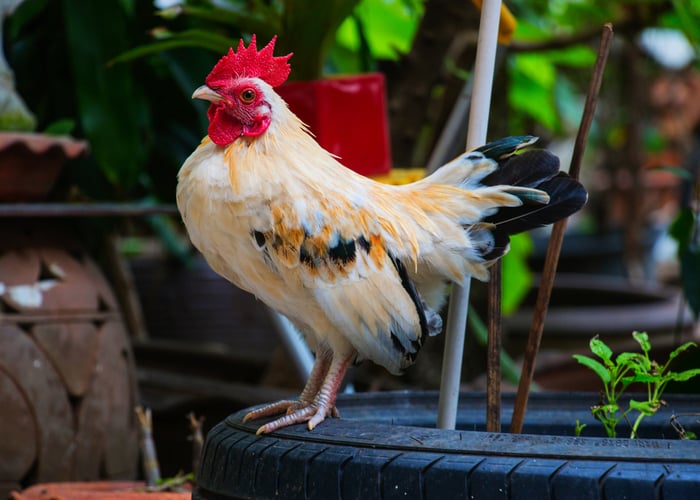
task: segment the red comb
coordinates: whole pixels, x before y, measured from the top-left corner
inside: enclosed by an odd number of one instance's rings
[[[291,70],[288,60],[292,55],[291,53],[285,56],[274,57],[273,53],[276,36],[263,48],[258,52],[256,46],[256,37],[253,33],[249,46],[245,48],[242,38],[235,53],[231,47],[228,53],[219,60],[205,80],[208,85],[213,82],[240,77],[258,77],[273,87],[280,85],[286,80]]]

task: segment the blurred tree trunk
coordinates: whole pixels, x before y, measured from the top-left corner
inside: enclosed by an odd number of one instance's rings
[[[479,17],[479,11],[469,2],[453,2],[449,0],[428,0],[423,18],[418,29],[411,52],[399,61],[381,68],[387,77],[388,110],[391,129],[391,143],[393,162],[396,166],[423,166],[464,83],[464,79],[456,76],[455,68],[471,70],[474,60]],[[440,65],[436,66],[436,61],[443,61]]]
[[[627,120],[626,129],[627,135],[624,152],[630,183],[625,202],[626,221],[624,225],[624,253],[627,270],[629,277],[635,279],[644,279],[644,236],[645,224],[647,216],[644,203],[643,164],[645,160],[643,137],[643,122],[640,118],[644,115],[647,92],[641,67],[642,62],[640,50],[634,42],[626,41],[622,61],[624,66],[621,74],[624,92],[622,98],[627,110]]]

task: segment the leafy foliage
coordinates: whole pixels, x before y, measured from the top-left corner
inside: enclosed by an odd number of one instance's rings
[[[636,438],[640,422],[645,418],[653,415],[665,404],[661,397],[668,383],[672,381],[679,382],[686,381],[700,374],[700,367],[679,372],[670,371],[670,364],[681,353],[697,345],[693,342],[685,343],[671,352],[668,359],[663,365],[650,358],[651,345],[646,332],[633,332],[633,338],[641,347],[641,353],[623,352],[613,359],[613,352],[599,337],[594,337],[589,344],[591,352],[601,360],[582,355],[573,356],[579,363],[594,371],[603,383],[604,400],[591,408],[592,415],[602,423],[608,437],[617,437],[617,424],[624,420],[630,423],[631,431],[630,438]],[[647,399],[642,402],[631,398],[626,409],[621,406],[620,398],[632,383],[646,384]],[[636,418],[631,423],[629,418],[636,414]],[[577,422],[578,433],[583,429]]]
[[[132,77],[127,67],[115,67],[107,71],[95,71],[111,56],[110,52],[119,46],[126,47],[128,14],[117,3],[111,2],[97,3],[90,0],[64,0],[62,5],[66,23],[65,30],[67,45],[70,56],[67,62],[75,84],[78,110],[83,131],[90,142],[92,154],[111,183],[121,190],[127,190],[135,185],[137,178],[145,163],[146,151],[142,145],[144,133],[151,128],[144,91]],[[90,40],[90,45],[84,42]]]
[[[187,29],[172,31],[166,28],[155,30],[156,40],[132,49],[118,56],[113,62],[122,62],[180,47],[200,47],[221,55],[241,37],[255,32],[261,42],[269,40],[273,35],[278,35],[277,50],[280,54],[295,52],[295,57],[290,78],[294,80],[309,80],[321,78],[328,66],[336,70],[369,71],[374,59],[396,59],[399,54],[408,50],[422,12],[422,1],[333,0],[315,3],[312,9],[304,0],[289,0],[277,2],[249,1],[245,0],[201,1],[189,0],[180,5],[160,11],[160,15],[165,21],[187,20]]]
[[[128,65],[108,66],[108,61],[120,53],[146,40],[153,7],[145,2],[65,0],[51,2],[47,0],[26,0],[7,21],[6,44],[8,59],[15,72],[19,91],[38,118],[37,128],[48,133],[69,133],[90,140],[90,156],[71,162],[61,180],[61,188],[83,199],[135,199],[149,196],[168,201],[174,197],[176,169],[195,147],[206,129],[204,115],[199,113],[188,97],[217,58],[197,49],[183,49],[146,58]]]
[[[70,131],[75,135],[90,140],[91,156],[72,163],[63,179],[63,192],[76,193],[80,198],[107,199],[132,199],[146,197],[164,201],[173,200],[177,169],[206,132],[206,103],[192,102],[190,96],[219,57],[242,36],[257,33],[262,42],[279,33],[278,52],[295,51],[293,68],[298,78],[317,77],[328,68],[347,69],[356,66],[357,55],[336,42],[336,29],[343,22],[363,40],[368,38],[363,27],[394,33],[386,40],[406,49],[421,14],[422,1],[336,0],[320,3],[311,10],[303,1],[187,0],[178,6],[156,12],[152,3],[117,0],[88,1],[84,0],[26,0],[8,21],[6,33],[9,60],[16,73],[19,91],[38,118],[37,128],[52,133]],[[375,46],[375,35],[367,57],[388,53],[389,46]],[[386,15],[380,20],[376,15],[380,9]],[[363,7],[353,14],[355,5]]]
[[[570,132],[577,124],[580,112],[572,117],[568,111],[572,103],[579,104],[587,87],[587,80],[581,71],[589,72],[595,58],[594,46],[603,23],[612,22],[617,36],[633,40],[643,28],[655,26],[675,28],[683,32],[696,48],[700,47],[700,29],[696,20],[700,14],[700,2],[653,0],[638,2],[634,0],[587,0],[569,1],[565,0],[547,1],[512,0],[509,5],[519,20],[514,38],[518,50],[508,59],[508,102],[511,112],[509,119],[511,133],[519,133],[533,122],[555,136]],[[618,70],[613,63],[608,69],[608,78],[619,78]]]
[[[503,282],[501,302],[502,301],[502,313],[506,315],[514,313],[531,288],[533,277],[527,263],[527,258],[532,252],[534,247],[531,236],[527,233],[520,233],[510,237],[510,251],[502,258],[502,276]]]

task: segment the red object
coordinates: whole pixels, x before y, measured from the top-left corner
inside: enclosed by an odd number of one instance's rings
[[[391,160],[388,133],[384,76],[378,72],[348,77],[334,77],[322,80],[299,82],[287,82],[276,89],[296,115],[308,125],[322,147],[337,156],[342,164],[363,175],[377,175],[389,173],[391,166]]]
[[[193,496],[191,491],[178,492],[162,491],[148,492],[144,483],[132,481],[100,481],[98,482],[61,482],[37,484],[19,493],[14,491],[10,496],[10,500],[188,500]]]
[[[232,74],[241,77],[257,77],[275,87],[285,82],[291,70],[288,61],[292,54],[275,58],[273,54],[276,36],[262,49],[258,53],[256,45],[256,37],[253,33],[249,46],[246,48],[241,38],[236,52],[231,48],[227,54],[220,59],[206,79],[206,85],[214,88],[218,86],[217,81],[228,82]]]

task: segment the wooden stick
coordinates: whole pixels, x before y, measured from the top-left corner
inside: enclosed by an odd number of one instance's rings
[[[531,385],[534,375],[535,362],[541,339],[562,243],[567,222],[566,218],[554,224],[547,250],[544,267],[525,353],[523,365],[510,428],[511,433],[521,433]],[[612,25],[608,22],[603,28],[598,54],[588,92],[580,125],[574,147],[569,174],[574,178],[578,178],[586,142],[595,111],[605,66],[613,34]]]
[[[142,456],[143,468],[147,487],[153,487],[157,486],[161,479],[160,471],[155,444],[153,438],[153,431],[151,410],[142,408],[141,406],[136,406],[135,411],[139,422],[140,432],[140,441]]]
[[[199,475],[199,466],[204,443],[203,424],[205,417],[196,417],[194,413],[190,412],[187,416],[191,433],[188,439],[192,441],[192,459],[193,473],[196,479]]]
[[[491,275],[488,287],[488,332],[487,355],[487,368],[486,372],[487,380],[486,427],[487,432],[501,432],[501,366],[500,362],[501,346],[501,318],[502,264],[500,260],[493,264],[490,271]]]

